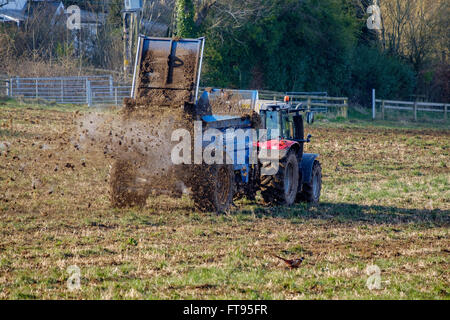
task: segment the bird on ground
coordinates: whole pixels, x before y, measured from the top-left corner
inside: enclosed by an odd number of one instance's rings
[[[276,255],[273,256],[283,261],[290,269],[294,269],[299,268],[299,267],[304,260],[304,257],[302,257],[298,259],[288,260]]]

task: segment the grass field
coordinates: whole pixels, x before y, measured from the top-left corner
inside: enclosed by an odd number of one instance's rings
[[[101,151],[81,152],[73,146],[75,109],[84,114],[89,111],[81,107],[36,106],[0,101],[0,299],[320,299],[449,299],[450,295],[450,154],[450,129],[448,124],[427,124],[384,122],[373,123],[363,120],[321,120],[306,130],[314,136],[307,151],[320,153],[324,175],[322,203],[315,207],[300,205],[289,208],[272,208],[244,201],[237,203],[233,213],[221,216],[193,212],[190,199],[151,198],[144,209],[117,210],[109,208],[108,173],[111,162]],[[79,266],[81,273],[81,290],[69,291],[67,287],[68,266]],[[368,290],[366,267],[373,264],[380,268],[381,289]],[[288,257],[305,257],[302,268],[288,271],[272,254]]]

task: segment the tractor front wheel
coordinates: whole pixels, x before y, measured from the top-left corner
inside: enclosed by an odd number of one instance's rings
[[[315,160],[313,165],[311,181],[302,185],[302,190],[300,194],[299,192],[298,200],[314,204],[318,203],[320,198],[322,185],[322,169],[319,161]]]

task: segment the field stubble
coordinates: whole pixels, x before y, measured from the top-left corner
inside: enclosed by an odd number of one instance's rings
[[[314,138],[307,151],[320,153],[324,176],[322,204],[313,208],[301,204],[290,208],[266,207],[243,200],[237,203],[233,213],[221,216],[193,212],[190,198],[175,199],[164,196],[150,197],[145,208],[120,210],[110,208],[108,189],[109,169],[113,160],[101,150],[79,151],[74,144],[77,114],[69,109],[16,106],[8,102],[0,111],[0,299],[26,298],[159,299],[188,298],[298,299],[311,298],[449,298],[449,235],[450,209],[449,130],[390,128],[372,126],[366,123],[319,123],[306,129]],[[381,289],[371,291],[366,286],[366,267],[373,264],[381,268]],[[81,269],[81,290],[70,292],[67,288],[67,266],[76,265]],[[305,256],[301,269],[288,270],[272,254],[290,258]],[[79,113],[84,116],[88,110],[80,108]]]

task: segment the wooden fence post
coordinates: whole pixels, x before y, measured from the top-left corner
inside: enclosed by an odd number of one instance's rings
[[[110,96],[114,95],[113,94],[113,78],[111,74],[109,77],[109,86]]]
[[[444,119],[446,122],[448,115],[447,116],[448,109],[448,105],[444,105]]]
[[[310,111],[311,109],[311,97],[308,97],[307,102],[307,110]]]
[[[61,103],[64,103],[64,80],[62,80],[60,81],[60,85],[61,91],[60,89],[61,99]]]
[[[92,96],[91,87],[91,83],[87,78],[86,80],[86,96],[88,108],[92,106]]]
[[[347,99],[344,99],[343,115],[345,119],[348,119],[348,103]]]
[[[381,109],[382,115],[382,120],[386,119],[385,118],[385,100],[382,100],[382,105]]]
[[[417,121],[417,99],[414,103],[413,109],[414,115],[414,121]]]

